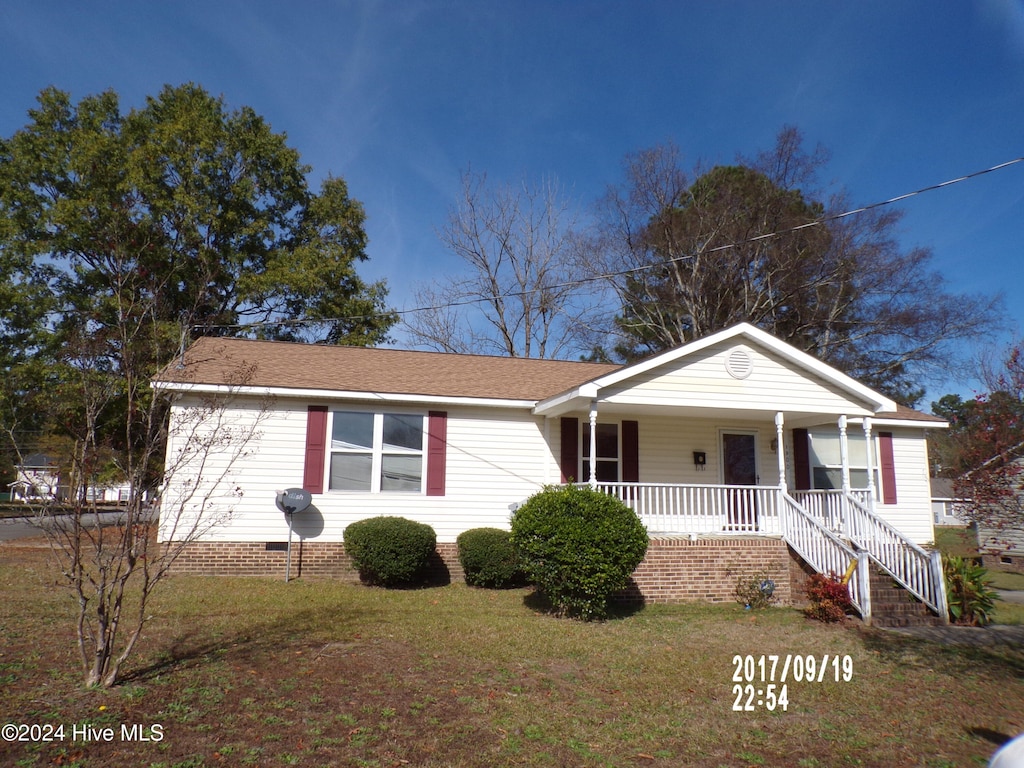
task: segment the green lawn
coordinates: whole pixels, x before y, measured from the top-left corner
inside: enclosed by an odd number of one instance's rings
[[[650,606],[603,623],[585,624],[553,618],[536,607],[529,590],[485,591],[458,585],[424,590],[389,591],[322,581],[177,576],[152,604],[152,619],[124,683],[110,692],[80,689],[68,594],[57,588],[41,554],[19,557],[0,549],[0,678],[3,721],[116,729],[114,742],[78,739],[35,743],[0,742],[0,765],[27,766],[198,768],[205,766],[614,766],[984,766],[998,739],[1024,730],[1024,649],[1005,647],[971,649],[940,646],[884,631],[813,623],[794,610],[780,608],[754,613],[735,605]],[[767,709],[767,685],[781,695],[781,666],[790,657],[785,708]],[[828,658],[821,680],[794,680],[799,655],[801,671]],[[120,727],[143,725],[151,741],[122,740]],[[761,682],[761,657],[780,656],[773,682],[769,663]],[[747,671],[753,672],[751,710],[747,712]]]

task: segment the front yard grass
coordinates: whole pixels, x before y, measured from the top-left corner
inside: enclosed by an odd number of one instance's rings
[[[152,605],[152,619],[123,684],[110,691],[86,691],[79,684],[70,595],[59,587],[42,551],[0,547],[0,723],[65,725],[65,739],[39,743],[0,742],[0,765],[23,766],[195,768],[206,766],[645,766],[984,766],[999,740],[1024,731],[1024,648],[961,648],[940,646],[884,631],[810,622],[794,609],[747,612],[737,605],[648,606],[599,624],[559,620],[536,610],[529,590],[485,591],[459,585],[423,590],[389,591],[325,581],[179,576],[166,583]],[[736,656],[849,658],[853,677],[836,681],[831,665],[819,683],[788,679],[788,709],[770,711],[753,696],[753,711],[734,711]],[[72,725],[115,728],[114,740],[70,738]],[[755,668],[754,691],[771,684]]]

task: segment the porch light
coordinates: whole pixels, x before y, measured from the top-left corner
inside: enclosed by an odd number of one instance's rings
[[[700,471],[704,470],[706,466],[706,453],[703,451],[694,451],[693,454],[695,468]]]

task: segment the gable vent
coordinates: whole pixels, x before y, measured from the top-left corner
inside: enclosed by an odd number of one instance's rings
[[[726,371],[733,377],[737,379],[745,379],[751,374],[753,365],[752,359],[747,351],[742,349],[736,349],[729,354],[726,361]]]

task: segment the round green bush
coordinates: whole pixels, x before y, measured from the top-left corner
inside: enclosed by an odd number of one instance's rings
[[[347,526],[344,532],[344,546],[362,580],[368,583],[383,586],[399,586],[413,584],[423,579],[436,546],[436,534],[429,525],[398,517],[381,516],[358,521]]]
[[[609,598],[626,587],[630,576],[644,557],[648,544],[647,531],[634,512],[619,500],[587,488],[567,486],[559,488],[548,488],[527,500],[512,516],[511,539],[528,577],[559,613],[586,620],[606,618]]]
[[[495,528],[476,528],[464,532],[458,536],[457,541],[460,562],[462,566],[466,583],[472,586],[494,588],[503,588],[523,584],[524,576],[519,560],[511,541],[511,534],[507,531]]]

